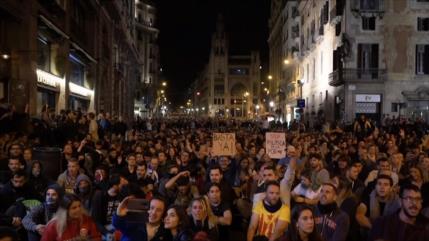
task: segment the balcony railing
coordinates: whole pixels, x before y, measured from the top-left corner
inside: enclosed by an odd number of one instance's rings
[[[376,15],[382,18],[384,13],[384,0],[353,0],[351,9],[352,13],[356,16],[372,16]]]
[[[354,4],[352,5],[352,9],[356,11],[367,12],[375,12],[384,11],[384,1],[382,0],[354,0]]]
[[[340,86],[346,83],[383,83],[386,78],[386,69],[371,68],[369,69],[348,69],[336,70],[329,75],[329,85],[334,86]]]

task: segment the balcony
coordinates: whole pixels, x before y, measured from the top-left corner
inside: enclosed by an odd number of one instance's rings
[[[369,69],[348,69],[336,70],[329,74],[329,85],[336,87],[342,85],[346,83],[384,83],[386,76],[386,69],[371,68]]]
[[[355,17],[363,17],[361,16],[368,17],[372,17],[377,16],[381,18],[383,17],[384,13],[384,0],[353,0],[352,6],[351,9],[352,12]]]

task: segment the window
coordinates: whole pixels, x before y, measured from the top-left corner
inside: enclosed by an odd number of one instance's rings
[[[429,74],[429,45],[417,45],[416,48],[416,74],[419,75],[425,75]]]
[[[38,41],[38,55],[37,64],[38,68],[47,72],[50,72],[50,43],[43,38],[39,36]]]
[[[360,9],[363,10],[378,10],[380,5],[379,0],[360,0]]]
[[[417,20],[417,30],[420,31],[429,31],[429,18],[420,18],[420,16]]]
[[[358,44],[358,68],[361,69],[374,69],[378,68],[378,44]]]
[[[71,67],[71,73],[70,82],[74,83],[78,85],[83,86],[84,84],[85,71],[85,67],[83,63],[75,56],[71,54],[69,56]]]
[[[375,30],[375,19],[377,18],[373,17],[362,17],[362,29],[365,30]]]
[[[72,11],[72,17],[76,24],[78,25],[80,29],[84,29],[85,25],[85,16],[83,7],[76,1],[74,1],[74,3]]]
[[[378,50],[379,52],[378,44],[358,44],[358,68],[357,77],[360,78],[374,79],[378,78]]]

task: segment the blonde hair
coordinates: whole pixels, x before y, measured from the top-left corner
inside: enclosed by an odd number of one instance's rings
[[[58,238],[61,238],[64,232],[68,225],[69,215],[68,210],[73,203],[75,202],[79,202],[82,204],[81,200],[75,195],[73,194],[66,194],[62,200],[60,202],[59,208],[49,223],[54,222],[55,222],[55,226]],[[82,218],[84,215],[89,216],[86,210],[81,206],[82,212],[83,215],[81,216],[80,221],[82,224]]]
[[[217,220],[215,215],[214,215],[212,210],[209,204],[208,197],[206,196],[201,196],[196,198],[195,198],[190,202],[190,206],[191,212],[192,214],[192,206],[194,202],[199,202],[202,206],[205,213],[205,216],[203,222],[207,217],[209,228],[209,229],[216,228],[217,226]]]

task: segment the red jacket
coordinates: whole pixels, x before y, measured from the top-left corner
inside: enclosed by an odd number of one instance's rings
[[[84,215],[82,220],[69,220],[65,229],[61,237],[57,234],[56,225],[56,220],[49,222],[42,236],[41,241],[62,241],[71,240],[77,238],[79,238],[81,233],[81,229],[86,229],[88,234],[88,240],[95,241],[101,241],[101,233],[97,230],[95,222],[88,216]]]

